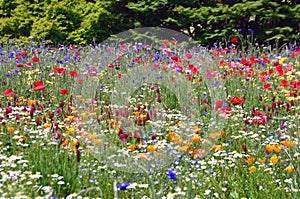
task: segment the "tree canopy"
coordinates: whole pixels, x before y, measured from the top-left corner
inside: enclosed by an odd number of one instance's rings
[[[137,27],[162,27],[180,31],[188,35],[204,44],[212,44],[213,42],[228,41],[230,37],[235,37],[239,34],[244,36],[253,34],[257,42],[272,42],[276,41],[287,42],[299,41],[300,19],[300,4],[295,0],[257,0],[253,1],[247,0],[215,0],[211,1],[207,0],[202,1],[196,0],[81,0],[0,0],[0,36],[2,43],[10,39],[27,41],[30,35],[39,41],[43,40],[49,43],[55,44],[59,43],[70,44],[89,44],[94,42],[99,43],[107,38],[111,35]]]

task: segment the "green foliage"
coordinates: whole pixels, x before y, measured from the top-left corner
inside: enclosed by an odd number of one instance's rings
[[[191,0],[186,1],[176,0],[70,0],[16,0],[12,1],[4,0],[0,0],[0,15],[1,19],[0,28],[0,33],[1,41],[4,42],[8,39],[25,40],[30,36],[34,36],[35,40],[47,40],[48,43],[65,43],[88,44],[95,42],[101,42],[111,35],[136,27],[152,27],[157,26],[171,29],[183,32],[202,43],[203,44],[211,44],[215,42],[227,41],[232,37],[236,37],[239,33],[244,36],[251,35],[250,29],[254,30],[253,35],[256,42],[290,42],[299,40],[300,16],[300,5],[296,3],[297,1],[260,0],[256,1],[226,0],[203,1]]]

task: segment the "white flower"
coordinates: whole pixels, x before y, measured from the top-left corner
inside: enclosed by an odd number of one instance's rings
[[[66,183],[63,181],[58,181],[57,184],[60,185],[62,185]]]
[[[207,189],[209,190],[205,190],[204,195],[206,196],[210,194],[211,192],[211,190]]]

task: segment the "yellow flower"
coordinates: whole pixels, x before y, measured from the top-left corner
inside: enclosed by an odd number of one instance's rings
[[[249,171],[254,172],[256,171],[256,167],[255,166],[251,166],[250,168],[249,166]]]
[[[275,155],[270,158],[270,162],[274,164],[277,164],[280,158],[277,156]]]

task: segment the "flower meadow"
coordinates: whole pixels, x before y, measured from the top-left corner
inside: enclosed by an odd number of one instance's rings
[[[199,51],[207,53],[216,67],[211,70],[204,70],[200,63],[205,63],[205,57],[192,64],[191,60],[198,52],[180,50],[174,40],[162,41],[159,47],[155,48],[145,43],[130,44],[122,43],[114,48],[100,45],[79,46],[71,45],[48,46],[43,43],[15,43],[10,40],[0,46],[0,77],[1,81],[0,112],[0,195],[4,198],[144,198],[300,198],[300,103],[300,48],[294,43],[278,48],[253,43],[246,51],[240,44],[240,38],[232,38],[226,46],[198,47]],[[138,66],[149,67],[153,72],[158,70],[162,77],[169,71],[173,71],[177,76],[169,80],[174,83],[181,78],[189,83],[194,92],[193,99],[198,102],[196,108],[200,115],[186,115],[193,118],[197,121],[188,126],[183,111],[179,108],[182,102],[170,89],[155,83],[144,84],[138,89],[132,92],[127,103],[120,107],[111,102],[111,98],[116,82],[126,77],[126,73]],[[130,162],[120,169],[102,152],[106,149],[137,157],[141,164],[140,169],[129,166]],[[216,110],[226,120],[220,131],[207,133],[210,125],[212,110]],[[212,95],[207,86],[207,79],[219,79],[211,84],[217,88],[222,83],[227,98],[213,100]],[[169,144],[176,153],[169,159],[159,157]],[[85,84],[93,79],[93,95],[84,92]],[[143,166],[143,162],[153,163],[153,168]],[[188,134],[181,135],[182,129],[187,129]],[[202,149],[209,146],[204,155]],[[96,133],[92,128],[96,128],[100,131]],[[100,58],[103,53],[108,56]],[[180,81],[177,86],[183,86]]]

